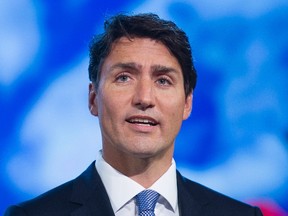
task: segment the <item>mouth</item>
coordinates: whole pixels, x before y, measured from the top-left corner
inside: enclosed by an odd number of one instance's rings
[[[159,122],[158,122],[153,118],[146,116],[134,116],[132,117],[131,117],[127,119],[126,118],[126,122],[131,123],[129,124],[134,124],[146,126],[155,126],[159,124]]]

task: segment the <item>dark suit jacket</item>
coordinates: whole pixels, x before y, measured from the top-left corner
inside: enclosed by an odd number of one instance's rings
[[[79,177],[47,192],[34,199],[9,207],[4,216],[49,216],[63,216],[67,215],[76,216],[87,216],[91,215],[98,216],[113,216],[114,214],[106,191],[93,162]],[[180,214],[182,216],[260,216],[262,215],[259,209],[248,205],[227,197],[201,185],[191,181],[181,176],[177,171],[178,198]]]

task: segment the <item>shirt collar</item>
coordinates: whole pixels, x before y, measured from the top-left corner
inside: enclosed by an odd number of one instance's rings
[[[101,151],[100,152],[95,165],[98,172],[104,185],[110,200],[114,213],[118,211],[121,207],[127,203],[132,199],[139,193],[145,189],[145,188],[133,180],[118,171],[111,166],[103,159]],[[158,192],[161,196],[165,198],[171,206],[175,213],[177,206],[177,191],[176,168],[176,164],[173,158],[171,165],[167,171],[149,188]]]
[[[166,199],[171,206],[174,212],[175,212],[178,205],[177,187],[176,168],[176,164],[173,158],[172,161],[171,165],[167,171],[149,188],[156,191],[160,194],[160,195]]]

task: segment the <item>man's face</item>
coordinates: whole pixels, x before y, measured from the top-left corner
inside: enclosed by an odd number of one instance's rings
[[[98,89],[94,89],[94,85],[90,84],[89,104],[90,110],[93,115],[98,116],[102,134],[103,152],[104,159],[109,160],[114,160],[132,157],[145,158],[158,157],[167,157],[171,159],[173,154],[175,138],[180,129],[182,121],[188,117],[191,111],[192,103],[192,94],[185,98],[182,73],[181,68],[177,60],[162,43],[156,41],[148,38],[136,38],[129,40],[124,36],[113,44],[111,52],[104,61],[101,70],[101,76]]]

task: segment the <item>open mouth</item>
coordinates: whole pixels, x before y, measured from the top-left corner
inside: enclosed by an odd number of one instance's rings
[[[159,124],[157,121],[152,118],[148,117],[132,117],[126,120],[126,121],[132,124],[138,124],[150,126],[155,126]]]

